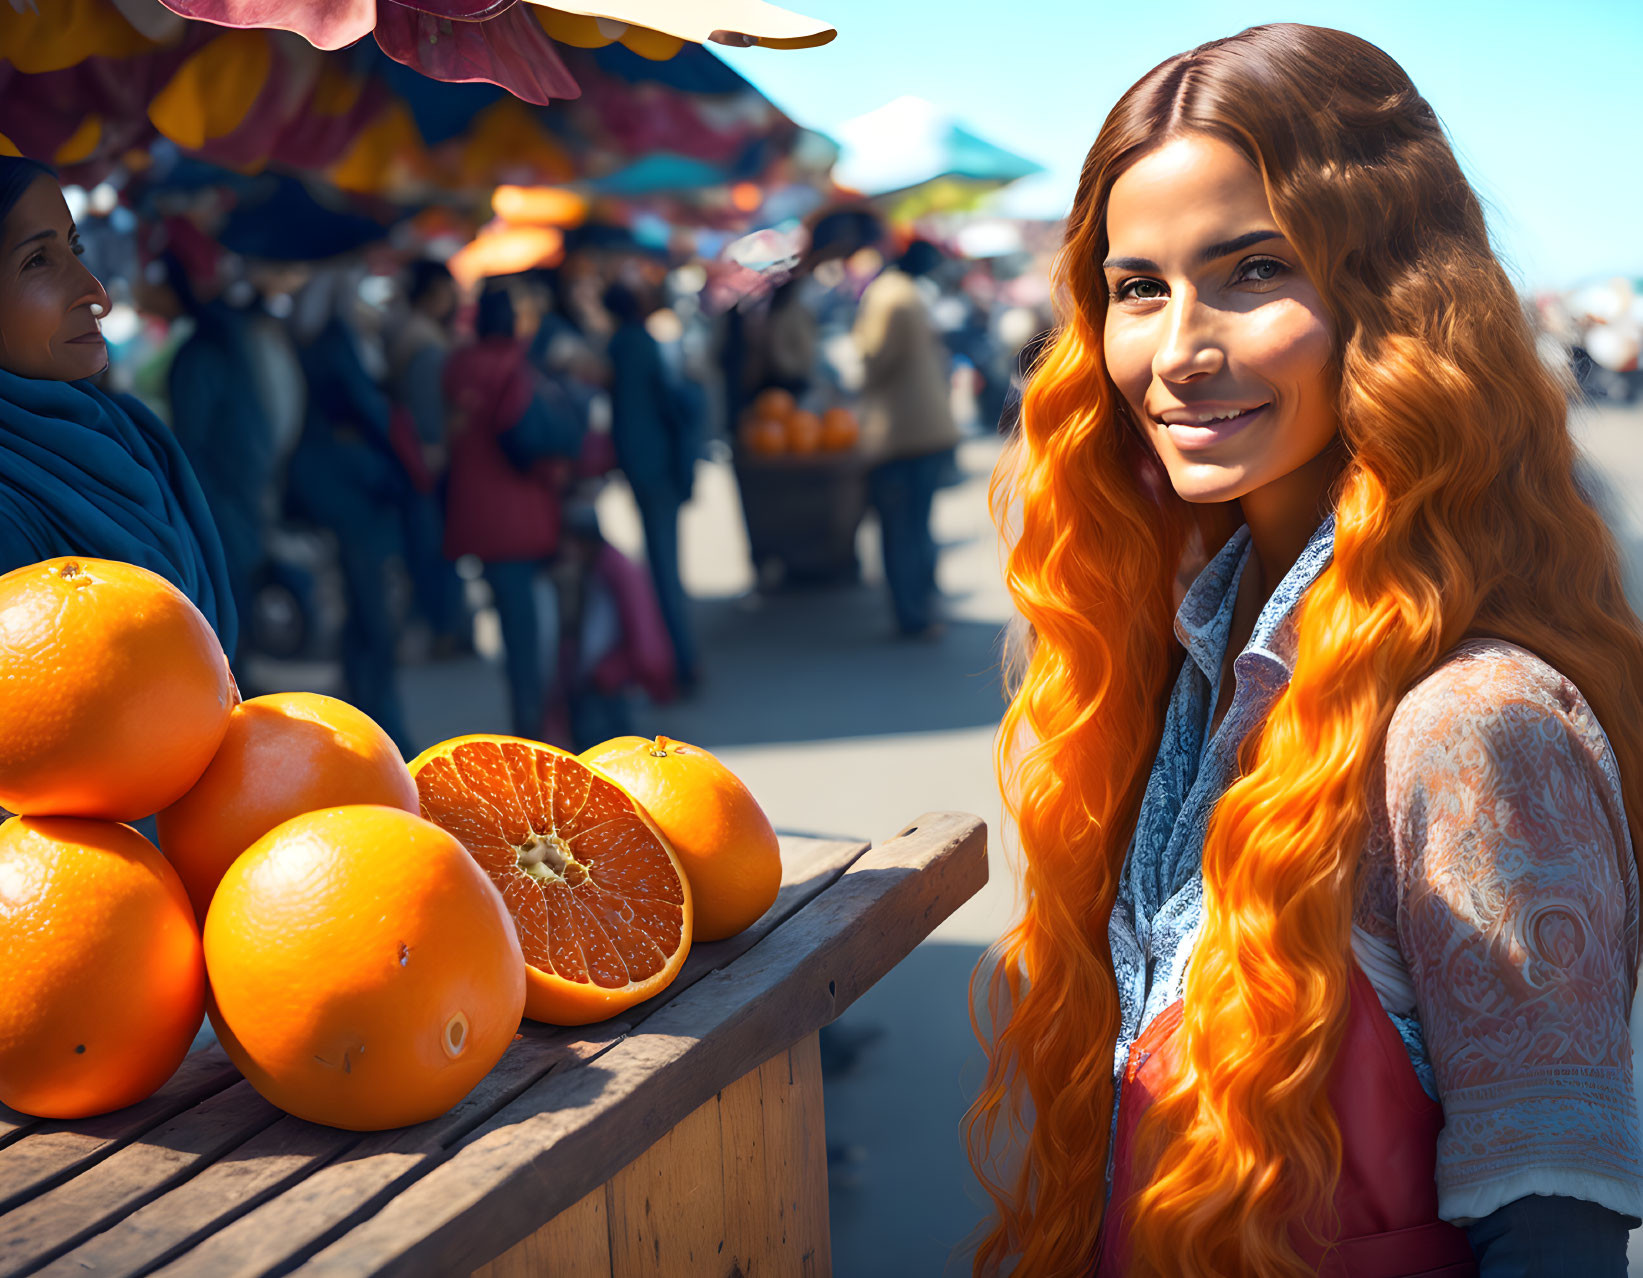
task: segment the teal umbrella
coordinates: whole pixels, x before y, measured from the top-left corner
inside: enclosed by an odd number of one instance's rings
[[[836,130],[842,153],[833,177],[842,186],[873,196],[905,191],[942,178],[986,186],[1000,186],[1043,171],[1041,164],[986,140],[931,103],[914,97],[902,97],[876,110],[845,123]]]
[[[599,195],[621,198],[701,189],[719,185],[728,180],[727,171],[722,167],[677,154],[664,152],[649,154],[607,175],[586,184],[588,190]]]

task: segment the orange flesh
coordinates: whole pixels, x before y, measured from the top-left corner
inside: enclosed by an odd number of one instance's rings
[[[572,756],[521,741],[466,741],[421,762],[415,773],[424,815],[460,839],[500,890],[516,924],[525,960],[532,967],[570,982],[614,990],[646,982],[662,973],[679,951],[685,936],[685,886],[668,849],[623,790]]]

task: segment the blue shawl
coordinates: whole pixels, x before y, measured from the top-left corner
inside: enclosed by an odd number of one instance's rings
[[[156,572],[180,588],[201,609],[227,652],[234,652],[237,620],[220,540],[199,484],[172,433],[145,407],[129,395],[109,396],[88,381],[67,382],[20,377],[0,369],[0,572],[70,554],[129,562]]]

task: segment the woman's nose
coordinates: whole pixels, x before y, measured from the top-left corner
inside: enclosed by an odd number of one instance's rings
[[[83,292],[75,306],[90,304],[95,308],[98,319],[106,317],[111,309],[111,300],[101,281],[82,263],[77,263],[83,275],[81,285]]]
[[[1162,340],[1154,359],[1154,374],[1165,381],[1182,382],[1218,371],[1224,363],[1225,357],[1218,340],[1210,310],[1185,290],[1178,290],[1165,308]]]

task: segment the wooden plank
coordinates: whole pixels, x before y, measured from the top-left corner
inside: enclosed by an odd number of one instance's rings
[[[115,1152],[133,1140],[211,1096],[226,1090],[240,1080],[239,1072],[215,1044],[187,1056],[172,1078],[149,1099],[108,1114],[84,1120],[39,1122],[25,1129],[20,1137],[0,1150],[0,1214],[10,1211],[17,1203],[32,1197]]]
[[[612,1278],[717,1278],[733,1271],[722,1255],[726,1246],[726,1206],[723,1195],[720,1098],[715,1094],[619,1172],[607,1185],[607,1211]]]
[[[15,1111],[0,1103],[0,1150],[10,1144],[26,1132],[43,1121],[38,1118]]]
[[[340,1160],[348,1163],[387,1154],[376,1175],[403,1167],[392,1155],[424,1149],[443,1150],[552,1069],[601,1051],[628,1029],[626,1023],[601,1025],[591,1041],[586,1030],[557,1028],[526,1022],[498,1065],[452,1110],[430,1122],[380,1133],[358,1133],[316,1125],[288,1116],[200,1175],[177,1186],[60,1259],[63,1273],[86,1272],[70,1267],[88,1260],[103,1274],[130,1275],[145,1273],[217,1233],[287,1188],[302,1198],[329,1192],[328,1181],[318,1191],[305,1190],[303,1181]],[[343,1189],[357,1193],[381,1187],[369,1179]]]
[[[39,1271],[33,1278],[83,1278],[89,1271],[105,1275],[136,1275],[164,1262],[264,1200],[328,1162],[348,1147],[337,1138],[347,1135],[287,1115],[187,1180],[90,1238]]]
[[[253,1134],[279,1121],[280,1113],[243,1080],[126,1146],[69,1181],[12,1209],[0,1221],[0,1277],[9,1278],[31,1272],[107,1225],[142,1206],[172,1184],[185,1179]]]
[[[500,1257],[475,1271],[471,1278],[592,1278],[612,1278],[606,1208],[607,1186],[600,1186],[554,1218],[545,1226]]]
[[[831,1273],[825,1122],[818,1036],[813,1033],[761,1067],[766,1157],[767,1211],[774,1213],[766,1253],[770,1263],[764,1267],[748,1266],[746,1278],[783,1278],[787,1275],[800,1275],[804,1278],[824,1278]]]
[[[473,1278],[561,1278],[568,1274],[602,1278],[786,1278],[790,1275],[823,1278],[829,1273],[826,1162],[819,1052],[813,1033],[717,1093],[610,1180],[492,1262],[475,1271]]]
[[[766,1075],[781,1062],[773,1080],[778,1086],[786,1071],[786,1052],[782,1052],[719,1094],[720,1142],[723,1153],[721,1176],[725,1209],[725,1273],[738,1273],[745,1278],[764,1277],[761,1260],[770,1253],[773,1237],[780,1238],[775,1190],[770,1182],[764,1108]]]
[[[448,1148],[544,1075],[565,1064],[595,1058],[628,1032],[626,1023],[607,1022],[593,1028],[595,1033],[528,1024],[500,1063],[451,1111],[425,1124],[367,1134],[332,1132],[341,1154],[312,1169],[283,1192],[212,1227],[210,1234],[158,1271],[167,1275],[190,1274],[219,1278],[258,1275],[283,1268],[355,1212],[368,1209],[425,1166],[444,1157]]]
[[[728,1255],[743,1278],[787,1278],[791,1275],[821,1278],[830,1273],[830,1258],[825,1131],[818,1040],[814,1032],[743,1078],[751,1105],[732,1104],[732,1093],[744,1089],[741,1082],[720,1095]]]
[[[631,1161],[722,1086],[836,1017],[986,881],[986,830],[978,817],[931,813],[892,841],[860,858],[844,876],[732,966],[705,978],[647,1019],[642,1028],[589,1067],[550,1074],[462,1142],[453,1154],[295,1272],[314,1277],[466,1273],[513,1245]]]
[[[312,1175],[261,1201],[220,1201],[223,1210],[209,1237],[199,1237],[197,1191],[185,1186],[175,1212],[176,1234],[162,1249],[170,1261],[162,1272],[170,1278],[258,1274],[296,1264],[367,1215],[401,1187],[443,1159],[461,1138],[556,1069],[595,1059],[639,1022],[698,982],[725,967],[835,882],[868,848],[863,842],[788,837],[783,838],[784,883],[773,906],[757,923],[738,936],[694,948],[678,978],[665,991],[616,1020],[576,1030],[528,1024],[492,1073],[452,1112],[428,1124],[365,1136],[334,1131],[315,1153]],[[109,1254],[118,1254],[118,1241],[110,1241]],[[190,1251],[179,1249],[197,1239]]]

